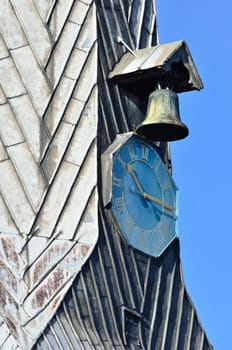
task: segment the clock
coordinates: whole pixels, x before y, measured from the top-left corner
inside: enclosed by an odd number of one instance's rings
[[[129,245],[151,256],[158,257],[174,239],[177,235],[177,227],[178,209],[177,205],[178,197],[178,190],[163,161],[159,155],[157,148],[138,137],[133,135],[113,153],[112,164],[112,184],[111,203],[114,216],[121,233]]]

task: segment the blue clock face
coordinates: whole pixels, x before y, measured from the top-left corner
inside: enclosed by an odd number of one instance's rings
[[[177,235],[177,199],[178,191],[174,183],[157,151],[154,147],[134,135],[114,154],[113,159],[112,182],[112,209],[121,232],[129,245],[143,252],[152,256],[159,256]]]

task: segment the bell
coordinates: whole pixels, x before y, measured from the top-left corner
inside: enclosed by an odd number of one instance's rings
[[[137,128],[137,134],[145,137],[154,141],[173,141],[182,139],[188,136],[189,132],[187,126],[181,122],[179,112],[178,96],[174,91],[167,89],[157,89],[149,95],[147,111],[146,117],[142,123]]]

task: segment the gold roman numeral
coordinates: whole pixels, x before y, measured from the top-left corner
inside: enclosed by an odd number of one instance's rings
[[[149,148],[144,145],[141,145],[141,154],[142,158],[143,158],[148,161],[149,155]]]

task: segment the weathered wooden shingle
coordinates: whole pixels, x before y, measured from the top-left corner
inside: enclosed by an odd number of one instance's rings
[[[30,97],[26,94],[27,95],[22,95],[15,98],[11,98],[9,102],[13,112],[14,112],[17,121],[20,127],[22,133],[33,155],[38,162],[41,157],[43,149],[47,144],[49,140],[49,137],[47,129],[41,117],[37,112],[31,101]]]
[[[94,45],[90,54],[83,69],[83,73],[78,80],[77,83],[73,96],[75,99],[80,100],[86,103],[93,87],[91,87],[88,83],[90,76],[93,81],[96,81],[97,77],[97,73],[92,64],[93,61],[97,54],[97,47],[98,46]]]
[[[2,0],[0,6],[0,22],[1,34],[7,46],[8,50],[13,49],[20,47],[21,47],[27,44],[26,38],[25,37],[21,26],[12,7],[10,0]]]
[[[8,97],[9,98],[21,95],[26,93],[26,90],[24,85],[19,74],[13,61],[11,57],[8,57],[1,60],[0,61],[0,83],[4,92],[7,98]]]
[[[74,125],[71,124],[64,121],[61,121],[58,128],[56,133],[50,144],[43,162],[43,168],[44,174],[46,178],[49,182],[51,182],[55,173],[56,173],[58,168],[60,165],[65,152],[72,137],[72,135],[74,131]]]
[[[63,28],[67,21],[70,12],[72,13],[71,9],[73,5],[76,2],[73,0],[65,0],[67,1],[58,2],[54,8],[53,12],[52,10],[51,18],[49,22],[49,27],[55,41],[58,37]]]
[[[61,121],[66,108],[67,108],[68,103],[73,91],[75,85],[75,81],[71,79],[64,76],[61,80],[58,86],[58,87],[54,93],[53,98],[49,105],[48,109],[44,118],[44,120],[48,129],[49,133],[53,136],[56,131],[58,126]]]
[[[78,34],[80,30],[80,25],[70,22],[66,22],[64,29],[54,49],[50,58],[46,69],[48,76],[54,87],[56,86],[60,79],[65,67],[74,47]]]
[[[0,197],[0,214],[1,218],[0,231],[5,233],[6,234],[12,234],[17,235],[19,232],[16,225],[13,220],[12,216],[10,214],[7,204],[6,205],[1,195]]]
[[[15,170],[10,159],[0,163],[0,173],[5,175],[1,178],[0,188],[2,196],[4,201],[7,206],[10,213],[17,225],[20,231],[25,234],[29,234],[29,232],[35,216],[34,212],[22,186],[15,172]]]
[[[7,100],[3,91],[0,85],[0,105],[6,103],[7,101]]]
[[[11,3],[20,23],[21,23],[23,29],[29,43],[35,54],[38,58],[42,65],[46,62],[52,46],[52,42],[49,30],[44,24],[38,12],[34,2],[28,2],[28,0],[20,0],[20,2],[16,0],[11,0]]]
[[[36,59],[30,46],[25,46],[11,51],[12,56],[15,62],[22,79],[27,88],[27,90],[32,100],[35,107],[40,115],[42,115],[47,105],[51,95],[51,90],[46,77],[43,72],[38,61]]]
[[[91,4],[91,1],[81,1],[77,2],[74,2],[73,9],[70,15],[69,21],[70,19],[70,21],[80,25],[85,22],[85,17],[89,9],[89,5]],[[92,39],[91,36],[90,39]]]
[[[63,212],[56,229],[56,233],[60,233],[59,236],[68,239],[73,239],[76,231],[77,231],[83,215],[85,211],[87,203],[89,202],[92,192],[96,185],[97,171],[96,164],[94,164],[94,160],[96,156],[96,147],[95,143],[90,150],[87,158],[79,173],[78,179],[75,183],[69,197],[68,202],[67,200],[65,211]],[[75,221],[71,219],[75,214]]]
[[[6,46],[2,37],[2,35],[0,35],[0,59],[4,58],[8,56],[9,56],[9,51]]]
[[[1,140],[0,141],[0,161],[6,160],[8,157],[8,156],[4,147]]]
[[[82,113],[82,117],[75,132],[73,136],[73,141],[68,150],[64,159],[69,162],[78,166],[81,166],[86,155],[89,149],[95,138],[95,134],[97,126],[95,117],[94,112],[97,104],[96,97],[96,87],[92,93],[85,105],[85,107]]]
[[[35,3],[38,9],[41,14],[42,18],[46,21],[49,15],[53,8],[54,4],[56,0],[36,0]]]
[[[64,120],[69,123],[76,125],[78,123],[81,116],[83,110],[85,106],[85,102],[83,101],[81,101],[75,98],[73,98],[69,101],[69,105],[68,105],[64,115]]]
[[[28,147],[26,142],[8,147],[8,153],[15,168],[18,176],[22,183],[28,198],[35,213],[39,206],[44,193],[46,188],[46,184],[45,180],[42,175],[34,158]]]
[[[36,221],[36,225],[38,228],[38,234],[46,237],[50,237],[54,234],[54,230],[64,207],[68,196],[74,183],[79,171],[79,167],[64,161],[60,167],[59,172],[53,182],[53,185],[47,196],[46,200],[38,216]],[[54,203],[57,205],[54,208]]]
[[[10,146],[24,141],[24,138],[16,119],[15,118],[13,112],[10,107],[8,103],[6,104],[0,105],[0,118],[1,126],[0,130],[1,138],[2,141],[5,146]]]

